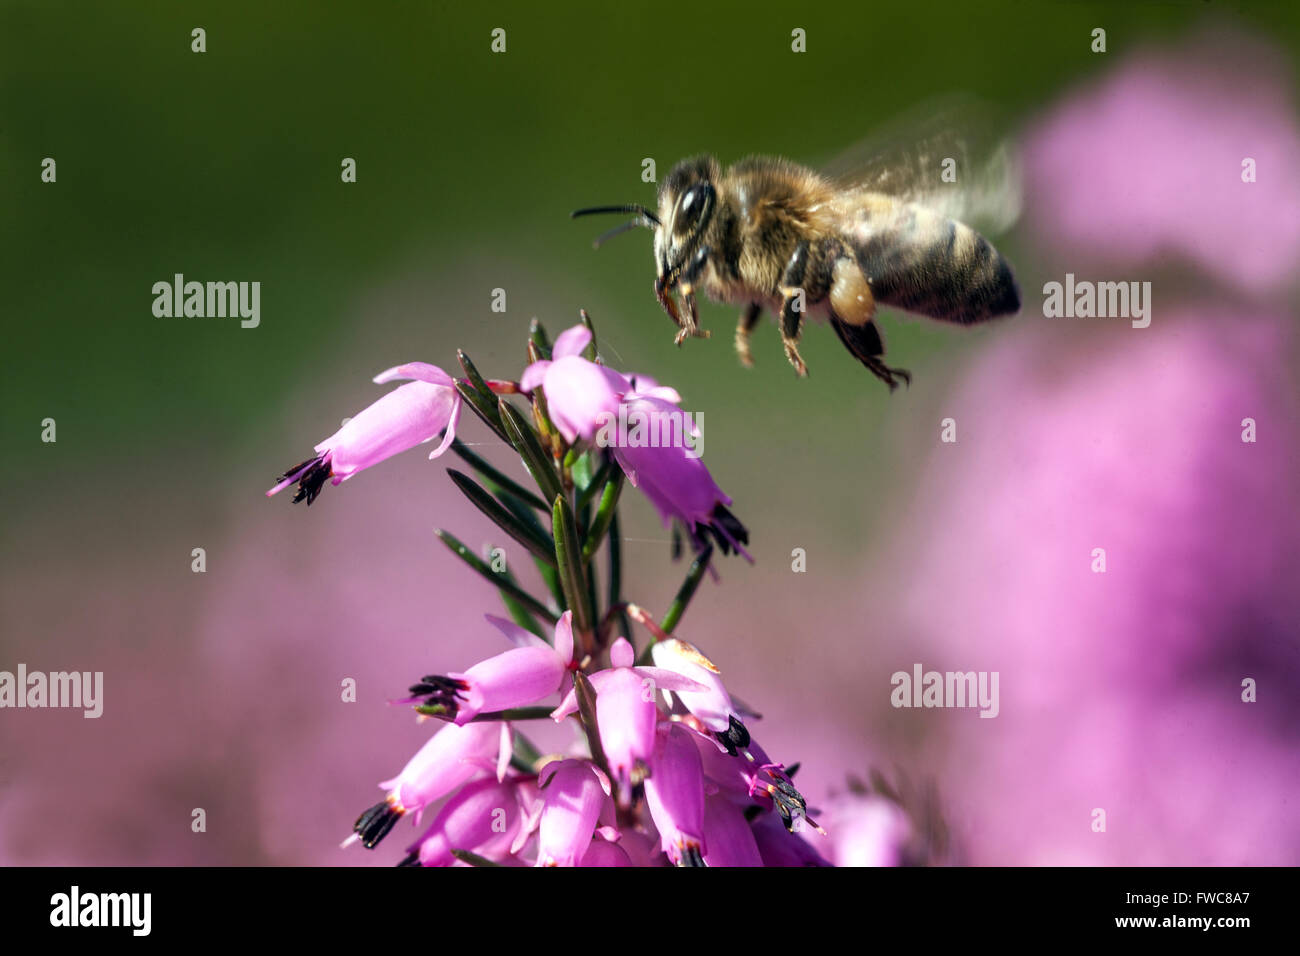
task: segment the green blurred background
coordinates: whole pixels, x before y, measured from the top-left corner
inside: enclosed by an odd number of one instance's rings
[[[844,455],[866,469],[877,463],[869,439],[888,405],[828,334],[807,336],[812,379],[795,383],[766,324],[755,341],[758,368],[743,374],[730,354],[731,309],[703,306],[715,339],[674,349],[669,325],[650,295],[653,267],[646,233],[591,250],[596,221],[569,222],[570,209],[596,202],[652,201],[654,187],[640,182],[641,158],[654,157],[661,173],[685,154],[710,150],[727,162],[750,152],[776,152],[809,162],[826,158],[929,97],[961,89],[1004,107],[1011,122],[1140,41],[1180,34],[1208,11],[1257,25],[1293,50],[1300,45],[1294,4],[1119,3],[697,4],[491,4],[144,3],[105,5],[5,2],[0,23],[0,180],[4,181],[5,439],[4,468],[12,496],[27,503],[132,479],[145,459],[155,486],[203,486],[263,435],[268,411],[305,388],[325,399],[323,369],[344,354],[357,381],[408,356],[446,365],[463,346],[487,369],[518,364],[520,336],[534,314],[558,330],[586,306],[607,342],[644,369],[675,381],[693,406],[726,421],[709,431],[712,456],[761,438],[773,455],[840,433]],[[261,280],[262,327],[243,331],[232,322],[154,318],[150,286],[178,271],[197,279]],[[977,346],[978,337],[887,322],[892,354],[933,383],[944,355]],[[816,503],[827,471],[798,467],[766,477]],[[46,415],[60,422],[57,448],[32,440]],[[1109,54],[1091,54],[1087,36],[1096,24],[1108,28]],[[58,184],[40,182],[40,160],[58,160]],[[490,30],[507,29],[508,52],[490,53]],[[358,182],[340,182],[341,158],[357,159]],[[509,293],[505,316],[488,308],[494,286]],[[808,53],[790,52],[790,30],[807,30]],[[190,52],[190,29],[207,30],[207,53]]]
[[[5,576],[25,583],[6,592],[1,665],[86,666],[58,651],[104,638],[98,602],[114,607],[110,643],[128,660],[159,661],[194,642],[214,581],[189,573],[189,548],[234,551],[240,520],[272,522],[289,549],[305,524],[333,521],[355,497],[390,494],[377,470],[326,494],[310,514],[260,497],[275,475],[380,393],[369,377],[408,359],[454,368],[459,346],[490,376],[517,376],[529,318],[538,316],[554,335],[589,309],[608,360],[674,385],[705,419],[706,461],[750,527],[767,570],[728,566],[728,586],[700,602],[721,620],[728,601],[813,601],[818,584],[792,595],[785,554],[815,543],[820,566],[854,562],[905,504],[930,444],[898,438],[935,431],[947,382],[1004,326],[968,331],[885,318],[891,360],[916,374],[912,389],[892,396],[848,357],[826,327],[812,327],[802,348],[813,376],[795,380],[769,321],[754,336],[755,370],[741,370],[731,349],[734,310],[704,302],[701,317],[715,337],[674,348],[670,323],[653,299],[649,234],[635,233],[594,252],[590,240],[613,221],[569,221],[569,210],[589,204],[654,200],[654,186],[641,182],[642,158],[654,158],[661,177],[682,156],[709,150],[726,163],[757,151],[817,163],[934,96],[964,91],[998,106],[1012,135],[1035,111],[1139,45],[1177,38],[1207,23],[1232,24],[1300,53],[1300,15],[1295,4],[1147,3],[651,4],[5,3],[0,6],[0,186],[4,332]],[[242,330],[235,319],[155,318],[151,285],[179,271],[191,280],[261,281],[261,326]],[[230,786],[236,803],[256,788],[256,769],[237,744],[194,737],[197,763],[154,782],[183,808],[209,785]],[[204,675],[161,665],[136,690],[165,702],[148,718],[162,725],[188,700],[205,716],[223,706],[188,686]],[[392,769],[422,736],[409,730],[363,771],[339,760],[354,811],[364,807],[380,765]],[[152,859],[139,820],[97,820],[120,828],[94,860]],[[1028,242],[1014,234],[998,244],[1015,264],[1029,302],[1048,274]],[[301,860],[245,833],[209,861]],[[631,574],[657,575],[651,601],[664,601],[675,579],[658,547],[630,556]],[[800,634],[749,635],[805,693],[814,686],[781,643]],[[664,537],[648,507],[636,500],[628,536]],[[425,488],[445,484],[441,470],[414,457],[401,466]],[[423,546],[435,554],[430,501],[411,502]],[[375,669],[399,688],[405,664],[380,659]],[[12,827],[14,859],[42,858]],[[1090,30],[1107,28],[1109,53],[1090,53]],[[383,542],[356,540],[355,570]],[[57,160],[57,184],[40,182],[42,158]],[[340,182],[342,158],[356,158],[357,183]],[[807,30],[807,54],[790,52],[793,28]],[[489,51],[494,27],[507,30],[507,53]],[[507,290],[507,313],[491,312],[491,289]],[[57,420],[57,444],[40,442],[44,418]],[[191,53],[192,28],[205,29],[207,52]],[[31,769],[0,760],[5,783]]]

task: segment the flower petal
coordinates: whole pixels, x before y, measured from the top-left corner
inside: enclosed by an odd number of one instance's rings
[[[338,482],[360,471],[434,437],[444,430],[453,428],[459,409],[459,396],[454,389],[418,380],[400,386],[386,394],[353,417],[333,435],[316,446],[317,453],[330,453],[332,474]]]
[[[625,637],[619,637],[612,645],[609,652],[611,666],[627,668],[632,667],[635,662],[635,652],[630,642]]]
[[[574,652],[574,639],[572,627],[572,611],[567,609],[556,623],[554,634],[554,650],[566,664],[573,660]]]
[[[520,387],[523,392],[530,393],[542,384],[546,371],[552,364],[550,360],[540,360],[527,366],[521,377]]]
[[[454,402],[448,422],[443,433],[443,439],[439,446],[428,455],[429,460],[435,459],[443,454],[450,446],[454,439],[462,409],[462,402],[458,393],[453,392]]]
[[[491,614],[485,614],[485,619],[496,628],[513,644],[517,647],[526,647],[530,646],[547,648],[550,646],[542,638],[510,620]]]
[[[418,380],[437,385],[454,388],[455,382],[446,372],[436,366],[423,362],[412,362],[387,369],[374,377],[373,381],[377,384],[382,384],[393,380],[406,379]]]
[[[592,341],[592,332],[583,325],[579,324],[567,329],[556,338],[552,352],[552,359],[559,359],[570,356],[579,356]]]
[[[707,686],[691,678],[664,668],[648,666],[640,666],[633,669],[640,675],[642,679],[651,681],[655,690],[665,690],[677,693],[703,693],[709,690]]]
[[[555,360],[546,371],[543,382],[548,408],[551,418],[567,442],[573,443],[579,436],[590,442],[606,416],[617,414],[621,392],[619,374],[576,356],[571,356]]]

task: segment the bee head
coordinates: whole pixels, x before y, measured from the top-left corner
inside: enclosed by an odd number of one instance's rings
[[[639,204],[592,207],[575,211],[570,217],[609,213],[634,213],[636,217],[599,236],[594,244],[598,247],[610,238],[639,227],[652,229],[655,233],[654,252],[657,268],[655,291],[660,302],[674,320],[681,324],[678,314],[668,293],[676,287],[684,270],[699,248],[713,219],[717,203],[717,194],[714,184],[720,176],[720,168],[716,160],[708,156],[700,156],[678,162],[658,189],[658,215]]]
[[[717,161],[710,156],[700,156],[678,162],[661,184],[658,201],[659,221],[655,238],[655,256],[660,284],[668,288],[675,285],[682,270],[698,247],[710,224],[716,208],[716,192],[714,183],[720,172]]]

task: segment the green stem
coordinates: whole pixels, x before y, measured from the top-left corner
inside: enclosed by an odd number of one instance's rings
[[[622,626],[624,634],[630,639],[632,635],[631,624],[624,608],[621,587],[622,565],[622,541],[620,523],[617,508],[611,516],[608,532],[608,560],[607,605],[611,611],[618,607],[617,618]],[[608,631],[607,626],[600,636],[602,645],[606,642]]]
[[[601,545],[614,517],[624,480],[624,474],[620,468],[605,484],[597,510],[583,545],[583,561],[589,563]]]
[[[474,570],[489,581],[504,593],[509,595],[534,614],[554,625],[559,619],[558,615],[512,581],[493,571],[490,566],[450,533],[442,529],[435,529],[435,535],[454,553]]]
[[[591,361],[595,361],[597,357],[597,342],[593,324],[589,315],[585,309],[580,309],[580,320],[582,325],[586,327],[591,334],[591,339],[588,345],[584,350],[583,357]]]
[[[606,458],[594,476],[584,487],[580,485],[577,500],[577,505],[579,509],[586,506],[599,491],[601,491],[610,477],[611,470],[617,467],[611,458]],[[621,475],[621,469],[618,470]]]
[[[503,427],[499,415],[492,405],[485,402],[482,397],[471,385],[457,380],[455,386],[464,401],[493,432],[504,441],[511,442]]]
[[[512,405],[502,399],[497,407],[508,439],[520,455],[527,469],[539,487],[545,500],[553,501],[561,492],[560,482],[551,461],[532,428]]]
[[[481,475],[492,491],[499,489],[508,493],[531,507],[549,513],[549,508],[542,499],[498,470],[457,438],[453,440],[451,449]],[[498,487],[495,489],[491,488],[492,484]]]
[[[549,563],[554,562],[554,545],[549,536],[521,521],[467,475],[449,468],[448,473],[457,486],[484,515],[537,557]]]
[[[597,719],[594,688],[585,674],[578,670],[574,675],[574,690],[584,731],[586,735],[593,762],[613,780],[600,737]]]
[[[457,357],[470,383],[484,402],[490,405],[497,400],[497,396],[491,389],[484,378],[478,371],[474,364],[463,350],[457,350]]]
[[[583,653],[588,654],[594,652],[593,639],[594,610],[591,606],[584,565],[581,560],[581,549],[571,508],[563,495],[557,495],[553,508],[553,536],[555,541],[557,564],[561,584],[569,608],[573,613],[573,627]]]
[[[693,597],[709,565],[713,552],[713,547],[709,546],[695,558],[675,598],[661,622],[660,626],[665,633],[672,634]]]
[[[475,867],[498,867],[503,865],[467,850],[459,849],[451,849],[451,854],[461,861]]]
[[[533,318],[530,323],[529,334],[530,342],[536,346],[542,359],[547,359],[551,358],[552,345],[543,326],[538,319]]]
[[[550,706],[527,706],[497,711],[480,713],[472,719],[477,722],[535,720],[549,718],[555,708]]]

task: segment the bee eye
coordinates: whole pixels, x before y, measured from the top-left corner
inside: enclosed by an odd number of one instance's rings
[[[681,198],[675,224],[675,231],[685,231],[691,229],[698,223],[707,204],[711,187],[706,183],[699,183],[689,188]]]

